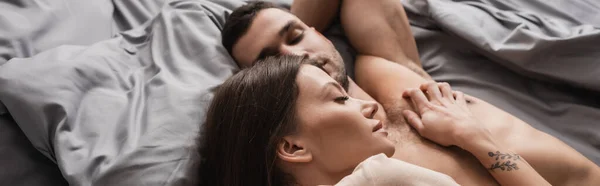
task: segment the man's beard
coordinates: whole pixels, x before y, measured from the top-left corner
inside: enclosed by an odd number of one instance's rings
[[[332,77],[333,79],[339,83],[343,87],[345,91],[348,91],[349,86],[349,82],[348,78],[347,73],[345,70],[344,66],[341,66],[341,67],[338,72],[340,73],[334,77]]]
[[[327,73],[331,77],[336,81],[348,92],[349,82],[348,77],[345,68],[343,60],[337,51],[334,50],[328,54],[319,54],[314,57],[314,59],[310,59],[310,64],[318,67]]]

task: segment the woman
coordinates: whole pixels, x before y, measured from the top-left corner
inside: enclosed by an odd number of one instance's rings
[[[311,65],[311,60],[294,56],[270,57],[250,68],[242,70],[219,87],[211,104],[198,141],[198,151],[201,158],[196,167],[201,185],[314,185],[329,184],[349,185],[354,183],[371,184],[376,182],[364,182],[365,178],[357,174],[359,168],[369,165],[377,165],[383,168],[401,166],[407,168],[396,172],[400,175],[415,170],[425,176],[419,183],[432,184],[455,184],[447,176],[393,159],[387,158],[394,154],[394,146],[388,138],[383,122],[372,118],[374,114],[379,111],[375,102],[359,100],[349,97],[344,89],[321,69]],[[439,89],[436,85],[437,90],[427,89],[428,92],[439,92],[439,96],[426,97],[421,90],[408,90],[404,95],[412,99],[422,116],[412,112],[404,113],[411,124],[420,134],[442,145],[456,145],[470,152],[486,165],[492,162],[487,154],[492,149],[504,152],[508,151],[495,145],[488,132],[470,114],[462,94],[445,88]],[[510,172],[490,173],[502,184],[549,184],[521,158],[514,157],[514,161],[506,166],[519,167],[519,173]],[[388,184],[396,177],[388,171],[381,171],[389,175],[375,175],[385,177]],[[385,154],[374,158],[369,158],[378,154]],[[400,181],[409,181],[405,178]]]

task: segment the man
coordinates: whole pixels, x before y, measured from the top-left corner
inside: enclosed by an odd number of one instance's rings
[[[390,138],[396,145],[396,153],[392,157],[449,175],[462,185],[485,185],[496,184],[485,168],[493,165],[482,166],[469,153],[455,147],[442,147],[424,139],[406,123],[405,117],[420,117],[410,114],[404,115],[404,110],[414,110],[409,100],[402,98],[402,92],[410,88],[418,87],[423,83],[431,80],[430,76],[422,69],[415,42],[412,36],[405,12],[399,0],[326,0],[295,0],[290,13],[269,3],[251,3],[238,9],[231,14],[223,30],[223,44],[238,63],[241,68],[252,66],[254,62],[267,56],[282,54],[306,55],[311,58],[321,59],[321,64],[327,73],[347,88],[350,95],[360,99],[378,101],[386,112],[377,112],[376,118],[386,120]],[[599,185],[600,181],[595,175],[600,175],[600,168],[571,148],[555,138],[537,130],[515,117],[479,99],[468,96],[470,103],[469,107],[475,116],[482,121],[503,144],[522,156],[548,181],[554,185]],[[358,53],[355,66],[356,83],[346,77],[342,59],[329,40],[318,32],[328,25],[337,13],[338,8],[342,25],[349,40]],[[432,96],[440,92],[426,92]],[[419,88],[426,91],[427,85]],[[428,86],[435,86],[431,82]]]

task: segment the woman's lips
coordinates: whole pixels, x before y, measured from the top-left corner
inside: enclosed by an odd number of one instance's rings
[[[372,133],[375,133],[383,135],[385,137],[389,136],[388,135],[388,133],[386,129],[385,130],[383,124],[380,120],[377,124],[377,125],[374,126],[372,130]]]
[[[380,121],[373,127],[372,132],[376,132],[383,129],[383,125],[381,121]]]

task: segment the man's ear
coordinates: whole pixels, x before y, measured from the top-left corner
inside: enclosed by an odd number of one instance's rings
[[[282,160],[286,162],[297,163],[307,163],[311,161],[312,161],[312,154],[308,148],[307,149],[300,140],[290,137],[284,137],[279,143],[277,147],[277,156]]]

